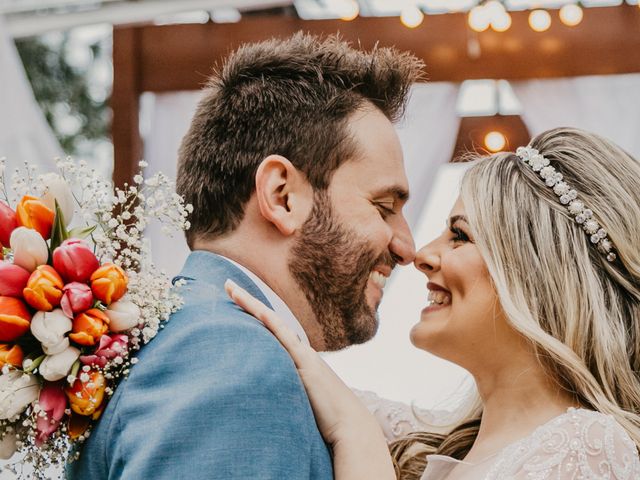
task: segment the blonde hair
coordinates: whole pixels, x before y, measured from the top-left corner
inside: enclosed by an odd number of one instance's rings
[[[599,136],[575,129],[561,128],[542,133],[529,144],[541,152],[564,177],[566,182],[578,191],[579,197],[594,213],[594,217],[607,232],[618,254],[618,260],[612,263],[591,244],[589,238],[536,173],[513,153],[500,153],[480,160],[467,171],[462,183],[461,196],[476,244],[486,263],[502,307],[511,325],[534,345],[539,359],[556,382],[586,407],[613,416],[640,448],[640,218],[640,164],[616,145]],[[439,453],[461,458],[468,452],[477,434],[482,410],[476,410],[447,436],[416,434],[391,446],[403,479],[420,478],[414,474],[425,469],[424,453]]]

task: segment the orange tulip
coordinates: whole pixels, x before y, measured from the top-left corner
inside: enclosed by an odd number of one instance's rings
[[[108,305],[120,299],[126,292],[128,283],[128,279],[125,273],[121,268],[114,264],[106,263],[95,271],[91,277],[91,287],[95,298],[96,298]]]
[[[55,217],[55,212],[46,206],[42,200],[37,197],[26,195],[21,200],[16,209],[16,213],[18,225],[33,229],[40,233],[45,240],[50,237],[53,224]]]
[[[0,368],[2,368],[6,363],[15,367],[21,367],[24,356],[22,349],[19,345],[0,344]]]
[[[30,322],[32,317],[24,303],[20,300],[12,297],[0,296],[0,342],[12,342],[26,333],[30,327]]]
[[[23,291],[23,295],[26,302],[35,309],[41,311],[52,311],[55,307],[59,306],[63,293],[64,282],[58,273],[50,265],[39,265],[36,269],[30,276],[26,287]]]
[[[99,416],[102,411],[106,382],[105,378],[102,373],[96,370],[92,370],[88,372],[81,372],[79,378],[75,380],[72,386],[66,388],[65,390],[72,411],[80,415],[88,416],[96,414]],[[83,382],[82,378],[85,375],[89,376]]]
[[[74,412],[70,415],[67,431],[71,439],[73,440],[77,439],[80,435],[83,435],[90,425],[92,420],[97,420],[103,412],[107,403],[106,398],[99,407],[89,416],[81,415]]]
[[[81,345],[92,346],[96,344],[100,339],[104,335],[108,332],[109,318],[104,312],[98,309],[90,309],[77,315],[73,321],[72,333],[68,336],[71,340]]]

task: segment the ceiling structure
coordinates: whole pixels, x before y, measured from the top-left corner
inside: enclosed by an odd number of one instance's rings
[[[434,14],[467,11],[481,3],[492,3],[478,0],[178,0],[0,0],[0,15],[4,15],[9,33],[15,38],[37,35],[51,31],[64,30],[79,26],[103,23],[116,25],[154,23],[205,23],[209,21],[236,21],[243,15],[261,12],[281,13],[307,20],[318,19],[332,19],[359,16],[388,16]],[[514,11],[532,8],[558,8],[568,3],[577,3],[569,0],[500,0],[507,10]],[[578,3],[585,7],[613,6],[625,3],[637,4],[639,0],[582,0]]]

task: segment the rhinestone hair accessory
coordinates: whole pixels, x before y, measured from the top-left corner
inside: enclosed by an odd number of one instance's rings
[[[617,257],[607,233],[593,217],[593,213],[578,197],[578,192],[563,181],[563,175],[550,165],[549,160],[542,155],[535,149],[528,146],[517,148],[516,155],[532,168],[544,181],[547,186],[551,188],[558,197],[561,204],[566,206],[569,213],[590,238],[590,242],[604,255],[609,262],[614,262]]]

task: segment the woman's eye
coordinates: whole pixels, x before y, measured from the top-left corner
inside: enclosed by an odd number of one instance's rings
[[[451,240],[455,242],[469,242],[470,240],[467,234],[466,234],[460,229],[456,227],[450,227],[450,232],[454,235],[452,239]]]

